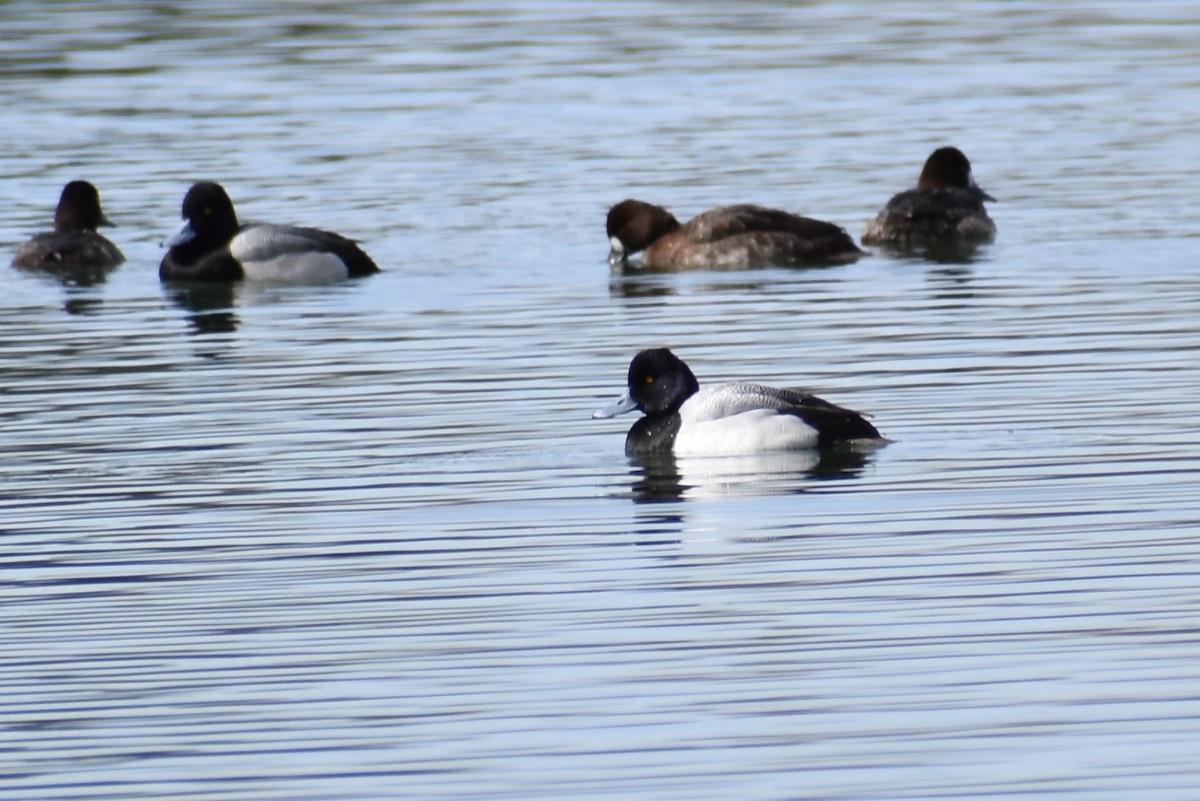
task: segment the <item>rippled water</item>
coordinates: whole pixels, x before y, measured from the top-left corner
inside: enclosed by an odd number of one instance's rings
[[[128,262],[104,281],[70,281],[8,269],[0,328],[0,537],[0,796],[25,799],[168,798],[1194,798],[1200,779],[1200,501],[1196,468],[1200,261],[1195,205],[1199,22],[1191,3],[572,3],[4,4],[0,49],[6,253],[48,223],[62,183],[79,176],[96,182]],[[674,274],[612,273],[601,223],[608,204],[635,195],[689,215],[721,202],[758,201],[832,220],[856,233],[890,194],[909,185],[932,146],[960,145],[995,203],[999,240],[965,264],[882,258],[826,269]],[[627,419],[591,421],[590,411],[617,393],[637,348],[671,345],[705,381],[740,378],[807,387],[872,416],[892,445],[853,461],[792,456],[636,463],[621,455]],[[223,181],[244,217],[319,225],[359,238],[385,272],[337,287],[197,289],[158,284],[159,242],[176,227],[182,192],[198,177]]]

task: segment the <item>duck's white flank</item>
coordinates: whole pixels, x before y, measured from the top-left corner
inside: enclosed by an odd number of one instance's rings
[[[348,268],[340,257],[326,250],[321,250],[318,241],[303,228],[263,224],[248,226],[236,235],[230,244],[230,253],[242,265],[247,280],[256,281],[311,283],[339,281],[349,277]]]
[[[734,383],[703,388],[679,407],[681,425],[673,448],[677,455],[740,455],[773,451],[812,449],[818,445],[818,432],[799,417],[781,412],[791,405],[770,388],[753,384]]]

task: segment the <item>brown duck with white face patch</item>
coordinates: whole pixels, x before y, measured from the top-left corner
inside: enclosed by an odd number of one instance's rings
[[[630,198],[613,206],[607,216],[606,229],[611,245],[609,260],[614,265],[625,262],[631,255],[641,252],[643,267],[662,269],[733,269],[777,265],[823,265],[851,262],[863,253],[844,230],[834,224],[755,205],[738,205],[722,207],[705,212],[682,224],[664,208]]]

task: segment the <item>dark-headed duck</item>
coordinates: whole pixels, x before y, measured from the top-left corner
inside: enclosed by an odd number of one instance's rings
[[[223,187],[213,182],[198,182],[187,191],[182,206],[183,226],[164,244],[170,248],[160,264],[161,280],[206,281],[221,282],[243,280],[288,283],[321,283],[376,273],[379,268],[355,242],[338,234],[312,228],[262,223],[239,224],[232,202]]]
[[[751,383],[727,383],[701,389],[690,368],[667,348],[641,350],[631,362],[627,376],[628,392],[615,402],[595,412],[593,418],[608,418],[636,409],[645,413],[628,432],[625,449],[630,456],[673,452],[677,455],[744,455],[776,451],[815,449],[858,441],[882,443],[878,430],[860,414],[797,389],[779,389]]]
[[[126,259],[118,247],[96,231],[100,225],[113,225],[102,212],[98,192],[95,186],[87,181],[75,180],[66,184],[62,191],[54,217],[54,230],[38,234],[19,248],[13,258],[12,266],[32,269],[111,268],[122,264]]]
[[[996,234],[996,226],[987,212],[983,202],[996,200],[977,185],[973,177],[970,162],[961,151],[952,146],[936,149],[927,159],[920,175],[917,187],[895,195],[871,222],[866,225],[862,236],[863,244],[888,246],[899,249],[980,244],[992,241]]]
[[[616,266],[633,254],[643,250],[642,263],[644,267],[662,269],[733,269],[777,265],[821,265],[852,262],[863,253],[843,229],[833,224],[755,205],[738,205],[722,207],[705,212],[682,224],[664,208],[630,198],[613,206],[607,214],[606,228],[611,246],[609,261]]]

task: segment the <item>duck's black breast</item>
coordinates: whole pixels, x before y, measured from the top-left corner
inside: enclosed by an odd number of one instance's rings
[[[202,252],[189,252],[183,246],[173,248],[165,255],[160,265],[160,279],[165,280],[200,281],[237,281],[244,278],[244,271],[236,259],[224,248]]]
[[[628,433],[625,445],[626,455],[647,455],[671,453],[681,425],[681,418],[677,411],[645,416],[634,423]]]

